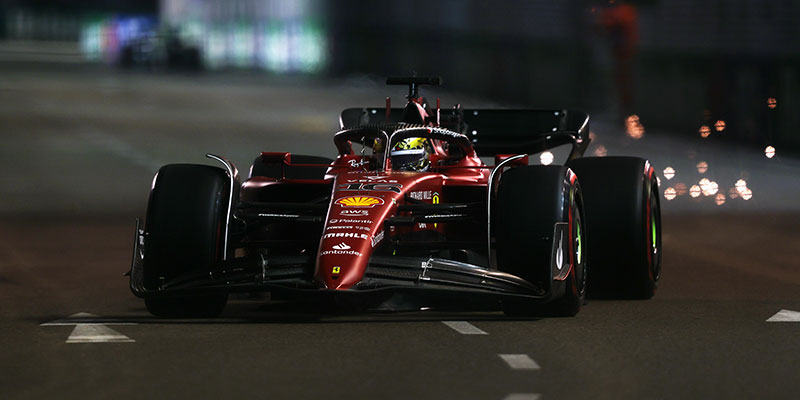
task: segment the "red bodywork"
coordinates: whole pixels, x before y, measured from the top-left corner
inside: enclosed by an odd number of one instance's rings
[[[324,180],[274,179],[254,176],[242,185],[243,197],[258,198],[257,192],[276,185],[288,185],[333,184],[333,191],[317,253],[313,280],[323,289],[347,290],[362,280],[373,250],[391,235],[404,231],[442,230],[444,224],[422,223],[409,227],[392,227],[386,233],[383,221],[397,214],[398,205],[406,204],[408,198],[430,204],[448,201],[442,197],[447,186],[473,186],[486,187],[490,169],[474,153],[463,158],[456,164],[439,167],[432,166],[449,157],[440,142],[433,140],[435,154],[431,156],[432,172],[392,171],[389,164],[384,171],[365,171],[361,163],[365,159],[356,155],[340,155],[329,168]],[[289,153],[269,153],[264,156],[268,160],[291,160]]]

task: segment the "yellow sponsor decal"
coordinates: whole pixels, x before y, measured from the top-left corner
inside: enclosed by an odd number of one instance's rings
[[[432,197],[432,204],[439,204],[439,195],[438,193],[434,193]],[[434,223],[434,228],[438,228],[438,223]]]
[[[332,269],[332,274],[339,274],[340,272],[340,267],[338,266],[334,266]]]
[[[338,199],[335,203],[345,207],[365,207],[370,208],[376,205],[381,205],[384,203],[383,199],[377,197],[371,196],[351,196]]]

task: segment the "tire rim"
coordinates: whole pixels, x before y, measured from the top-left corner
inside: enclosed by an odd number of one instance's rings
[[[661,255],[660,246],[661,237],[660,232],[660,216],[658,199],[652,193],[658,193],[657,185],[651,190],[650,209],[650,237],[649,250],[651,257],[651,268],[654,281],[658,281],[660,274]]]
[[[582,229],[582,221],[579,207],[574,207],[573,212],[574,235],[575,263],[575,275],[576,283],[578,285],[578,293],[581,297],[585,293],[587,280],[586,266],[584,262],[583,245],[584,239],[583,237],[584,233]],[[578,271],[580,271],[580,276],[578,276]]]

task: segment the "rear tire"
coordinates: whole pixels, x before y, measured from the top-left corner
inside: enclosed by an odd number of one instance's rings
[[[633,157],[594,157],[574,160],[567,165],[578,175],[584,192],[587,231],[589,236],[588,248],[592,267],[592,275],[589,283],[591,296],[649,299],[655,294],[661,274],[661,220],[659,191],[654,169],[647,160]]]
[[[504,312],[508,315],[529,317],[540,316],[575,316],[585,301],[587,268],[585,249],[585,234],[582,226],[583,216],[581,190],[577,182],[570,179],[572,173],[564,166],[528,166],[513,168],[504,172],[499,185],[495,210],[497,263],[500,270],[520,277],[540,287],[551,287],[557,299],[550,303],[542,305],[527,299],[503,301]],[[570,234],[570,260],[576,261],[564,281],[550,281],[555,223],[567,223]]]
[[[145,225],[145,256],[143,262],[143,276],[145,288],[156,291],[159,286],[181,276],[193,275],[202,276],[215,269],[222,257],[225,216],[228,204],[229,179],[222,169],[203,165],[173,164],[162,167],[157,174],[149,200]],[[159,317],[208,317],[220,315],[226,303],[228,294],[212,294],[199,296],[146,298],[145,303],[149,312]]]

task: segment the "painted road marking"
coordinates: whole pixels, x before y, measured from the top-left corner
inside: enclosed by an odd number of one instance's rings
[[[456,331],[462,334],[467,335],[487,335],[488,333],[465,321],[443,321],[441,322]]]
[[[134,342],[136,341],[101,324],[77,324],[65,343],[98,343],[121,342]]]
[[[541,368],[532,358],[525,354],[498,354],[499,357],[509,365],[512,369],[523,370],[540,370]]]
[[[54,326],[75,325],[75,327],[66,341],[66,343],[83,343],[134,342],[136,341],[106,326],[107,324],[122,325],[137,325],[136,323],[124,322],[118,322],[114,320],[104,320],[92,314],[82,312],[71,315],[67,318],[40,324],[40,326]]]
[[[90,313],[80,312],[63,319],[59,319],[52,321],[40,324],[40,326],[55,326],[76,325],[80,324],[91,325],[137,325],[137,323],[124,321],[116,319],[112,319],[100,318]]]
[[[800,322],[800,312],[782,309],[777,313],[765,321],[768,322]]]
[[[540,394],[530,393],[512,393],[505,397],[504,400],[537,400],[540,398]]]

